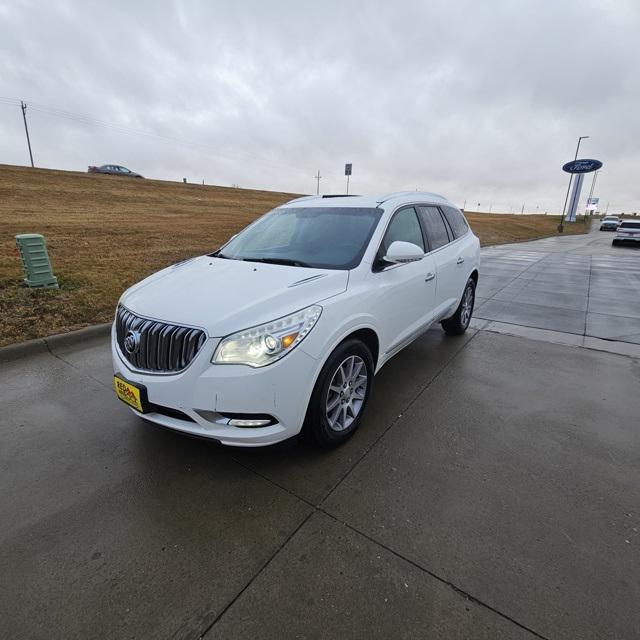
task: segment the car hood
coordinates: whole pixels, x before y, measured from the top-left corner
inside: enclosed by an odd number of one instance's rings
[[[131,311],[139,315],[176,324],[183,324],[205,328],[211,337],[219,337],[278,318],[346,291],[348,280],[348,271],[295,267],[201,256],[169,267],[150,276],[126,291],[119,302]]]

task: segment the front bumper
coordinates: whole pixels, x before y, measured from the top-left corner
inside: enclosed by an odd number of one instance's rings
[[[121,354],[112,329],[111,343],[114,372],[129,382],[146,387],[148,399],[152,406],[150,412],[143,414],[131,409],[137,415],[144,419],[178,431],[213,439],[225,445],[244,446],[262,446],[279,442],[297,434],[301,429],[320,363],[298,347],[279,361],[262,368],[254,368],[243,365],[213,365],[210,361],[218,342],[217,338],[209,338],[187,368],[182,372],[170,375],[145,373],[134,370]],[[253,415],[257,414],[273,416],[275,424],[262,427],[236,427],[228,424],[229,418],[222,414]]]

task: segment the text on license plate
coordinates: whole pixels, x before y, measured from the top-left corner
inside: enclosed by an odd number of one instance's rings
[[[139,389],[133,385],[126,382],[117,376],[114,376],[114,385],[117,396],[123,401],[134,408],[143,413],[143,410],[140,389]]]

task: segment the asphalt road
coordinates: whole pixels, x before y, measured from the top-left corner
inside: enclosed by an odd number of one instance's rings
[[[476,319],[482,328],[455,339],[433,329],[395,358],[380,372],[365,424],[353,440],[334,452],[321,452],[302,445],[251,451],[224,449],[140,422],[113,396],[107,342],[98,340],[0,364],[0,483],[0,638],[262,638],[631,639],[640,637],[640,441],[639,401],[640,359],[588,348],[563,344],[494,332],[500,325],[521,326],[502,320]],[[561,256],[566,265],[589,258],[591,279],[598,253],[588,254],[593,234],[579,241],[569,238],[488,250],[484,270],[499,261],[529,264],[500,288],[489,272],[480,275],[486,304],[549,257],[533,261],[530,253]],[[611,274],[638,267],[640,253],[622,250]],[[637,346],[617,341],[618,351]]]

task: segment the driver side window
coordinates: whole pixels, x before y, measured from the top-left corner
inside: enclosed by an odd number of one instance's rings
[[[381,258],[386,253],[390,246],[395,241],[402,241],[411,243],[420,247],[424,253],[425,247],[422,232],[414,207],[408,207],[397,212],[388,227],[383,240],[381,248]]]

